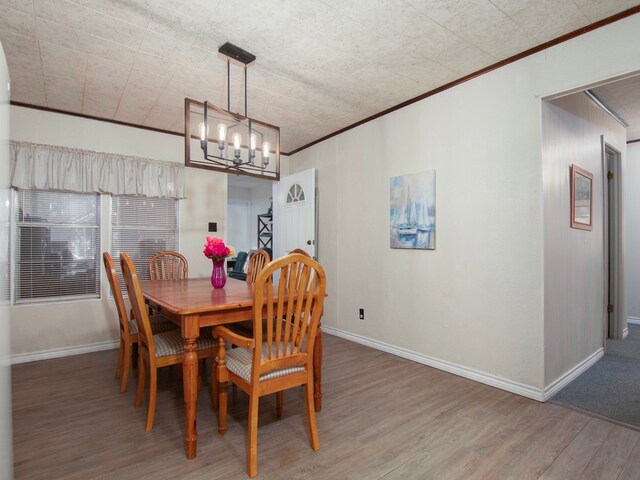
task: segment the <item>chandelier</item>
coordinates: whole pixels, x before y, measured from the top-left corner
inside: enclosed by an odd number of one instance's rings
[[[228,42],[219,48],[218,52],[227,60],[227,109],[222,109],[207,101],[201,102],[185,97],[185,165],[230,173],[274,180],[279,180],[279,153],[280,131],[279,127],[248,117],[247,98],[247,66],[255,61],[256,56]],[[231,100],[230,75],[232,61],[244,67],[244,114],[231,112],[230,104]]]

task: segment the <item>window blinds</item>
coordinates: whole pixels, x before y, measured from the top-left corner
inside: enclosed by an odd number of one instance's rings
[[[111,254],[115,263],[123,293],[126,293],[120,265],[120,253],[127,252],[135,264],[140,280],[149,280],[149,261],[154,254],[166,250],[178,250],[178,201],[170,198],[154,198],[124,195],[112,197],[112,203],[111,224],[112,228],[111,247]]]
[[[15,223],[16,227],[16,252],[15,303],[25,303],[40,300],[49,300],[62,297],[66,299],[78,297],[99,297],[100,207],[100,199],[98,195],[34,190],[17,190],[16,195]]]
[[[0,190],[0,307],[9,303],[11,297],[10,284],[10,254],[9,241],[11,234],[11,219],[10,200],[11,190],[7,189]]]

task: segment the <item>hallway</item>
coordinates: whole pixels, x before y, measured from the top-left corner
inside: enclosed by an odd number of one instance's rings
[[[629,336],[624,340],[607,339],[606,353],[604,357],[588,370],[552,398],[550,402],[590,413],[602,418],[605,418],[633,429],[640,430],[640,325],[629,324]]]

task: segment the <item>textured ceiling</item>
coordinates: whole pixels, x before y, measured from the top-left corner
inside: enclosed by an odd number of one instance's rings
[[[627,130],[627,136],[628,140],[635,140],[640,139],[640,74],[632,77],[603,85],[592,90],[595,94],[626,122],[629,126]]]
[[[227,40],[257,55],[257,61],[249,70],[249,116],[281,126],[282,151],[290,151],[362,119],[532,47],[639,4],[635,0],[257,0],[0,0],[0,39],[7,55],[12,81],[12,100],[178,132],[183,132],[183,101],[186,96],[226,106],[226,63],[216,56],[218,47]],[[232,111],[240,111],[243,104],[241,68],[231,71]]]

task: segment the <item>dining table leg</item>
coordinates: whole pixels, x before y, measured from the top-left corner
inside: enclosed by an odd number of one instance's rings
[[[314,382],[314,403],[316,412],[320,412],[322,408],[322,396],[321,381],[322,359],[322,334],[321,325],[319,325],[315,340],[313,360]]]
[[[182,324],[182,335],[184,342],[183,367],[183,385],[185,408],[185,451],[188,459],[195,459],[197,452],[196,410],[197,406],[198,384],[198,361],[196,341],[199,334],[198,316],[191,316],[185,318]]]

